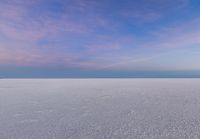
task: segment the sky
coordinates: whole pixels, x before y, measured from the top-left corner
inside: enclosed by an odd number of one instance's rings
[[[190,75],[200,77],[200,0],[0,0],[0,77],[128,77],[139,76],[146,77],[161,76],[165,77]]]

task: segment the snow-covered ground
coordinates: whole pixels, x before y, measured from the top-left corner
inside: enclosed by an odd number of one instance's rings
[[[0,82],[0,139],[200,139],[200,79],[2,79]]]

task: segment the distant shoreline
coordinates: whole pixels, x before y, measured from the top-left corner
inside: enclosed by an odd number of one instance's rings
[[[0,78],[0,80],[3,79],[200,79],[200,77],[7,77],[3,78]]]

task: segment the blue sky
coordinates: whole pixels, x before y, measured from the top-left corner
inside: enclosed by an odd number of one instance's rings
[[[200,73],[200,0],[36,0],[32,1],[22,0],[0,0],[0,76],[19,77],[29,76],[32,77],[40,76],[47,77],[97,77],[101,76],[104,77],[130,77],[138,74],[142,76],[150,73],[155,74],[185,75],[186,72]]]

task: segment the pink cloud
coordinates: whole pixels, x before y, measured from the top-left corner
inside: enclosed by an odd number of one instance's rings
[[[35,41],[43,37],[45,33],[43,31],[39,30],[23,30],[22,28],[22,30],[15,28],[15,27],[4,24],[0,24],[0,33],[1,33],[10,38],[15,40],[28,41]]]
[[[41,51],[40,49],[32,48],[28,48],[22,47],[14,48],[7,46],[1,46],[0,49],[0,65],[4,65],[4,64],[8,65],[25,66],[32,67],[43,66],[41,67],[50,66],[61,65],[64,67],[70,67],[77,66],[79,62],[78,63],[79,58],[75,55],[71,54],[63,54],[52,51],[47,52],[45,51]]]
[[[0,33],[11,39],[19,40],[24,41],[30,41],[35,42],[43,38],[47,38],[50,36],[55,36],[55,37],[67,32],[68,33],[84,33],[91,29],[90,28],[82,24],[72,20],[67,16],[72,16],[65,11],[62,16],[59,20],[52,19],[48,13],[39,15],[35,17],[33,17],[29,16],[29,7],[30,7],[35,4],[41,2],[41,0],[30,1],[22,0],[9,0],[11,1],[6,1],[0,2],[0,22],[1,20],[0,27]]]
[[[14,25],[3,21],[3,22],[0,23],[0,33],[6,36],[11,39],[19,40],[24,41],[30,41],[34,42],[46,37],[47,38],[50,36],[56,36],[54,37],[61,35],[61,34],[66,32],[71,33],[83,33],[88,29],[84,27],[79,24],[68,21],[62,20],[58,22],[51,21],[48,17],[42,17],[47,20],[45,20],[41,22],[30,19],[29,21],[25,21],[21,20],[20,22],[16,22]]]
[[[18,20],[22,18],[23,18],[23,17],[26,13],[29,8],[29,6],[30,6],[38,1],[38,0],[31,1],[23,0],[12,0],[6,1],[8,0],[2,0],[0,3],[0,18],[10,19],[14,20],[12,19]]]

